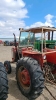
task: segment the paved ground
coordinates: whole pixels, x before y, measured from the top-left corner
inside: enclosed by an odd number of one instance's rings
[[[8,75],[9,85],[9,90],[8,99],[6,100],[29,100],[24,96],[22,95],[17,86],[17,83],[15,77],[15,72],[16,64],[12,64],[11,67],[12,65],[12,73]],[[3,64],[5,60],[11,60],[11,48],[13,47],[7,46],[8,47],[4,46],[0,46],[0,62],[3,62]],[[35,99],[38,100],[54,100],[51,96],[46,89],[44,89],[42,94],[37,98]],[[54,85],[48,84],[46,82],[46,84],[50,91],[52,91],[52,93],[55,97],[56,95],[56,87]]]

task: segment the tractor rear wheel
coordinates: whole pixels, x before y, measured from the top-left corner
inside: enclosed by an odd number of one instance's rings
[[[10,74],[12,70],[11,67],[10,62],[9,61],[5,61],[4,63],[5,69],[6,67],[6,71],[9,75]]]
[[[8,89],[8,82],[7,77],[7,73],[3,64],[0,62],[0,100],[6,100],[7,99]]]
[[[16,73],[17,84],[18,84],[20,91],[21,89],[22,94],[23,94],[27,97],[32,100],[33,99],[34,99],[39,96],[42,92],[44,87],[44,82],[43,73],[40,66],[37,61],[32,58],[27,57],[23,57],[25,58],[22,58],[17,62]]]

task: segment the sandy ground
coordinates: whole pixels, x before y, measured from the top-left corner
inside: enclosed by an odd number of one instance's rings
[[[22,95],[17,86],[17,83],[15,77],[15,72],[16,64],[14,63],[15,64],[11,64],[12,68],[12,73],[8,75],[9,86],[9,90],[8,99],[6,100],[29,100],[24,96]],[[7,46],[0,46],[0,62],[3,62],[3,64],[5,60],[7,60],[11,61],[11,48],[13,47]],[[54,100],[51,95],[50,95],[46,89],[44,89],[42,94],[37,98],[35,99],[38,100]],[[54,96],[56,96],[56,87],[54,85],[48,84],[47,85],[47,86]]]

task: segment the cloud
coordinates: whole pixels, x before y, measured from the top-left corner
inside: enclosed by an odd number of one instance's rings
[[[44,23],[39,21],[39,22],[34,23],[31,25],[30,26],[26,26],[26,28],[32,27],[30,28],[34,27],[45,26],[47,26],[54,27],[52,19],[56,16],[54,16],[50,14],[47,15],[43,18],[45,18],[45,22]]]
[[[2,21],[0,21],[0,27],[4,27],[5,25],[6,24]]]
[[[45,26],[49,26],[53,27],[54,26],[53,23],[52,19],[56,16],[54,16],[50,14],[49,14],[45,16],[46,21],[45,24],[44,22]]]
[[[28,10],[27,10],[25,2],[22,0],[4,0],[0,1],[0,37],[4,38],[5,37],[13,37],[13,33],[15,33],[17,37],[19,34],[19,28],[23,27],[24,28],[34,27],[45,26],[49,26],[53,27],[54,26],[53,23],[52,18],[53,20],[54,16],[50,14],[49,14],[44,17],[45,21],[44,23],[40,21],[38,22],[33,23],[32,25],[28,26],[25,24],[24,18],[29,18],[28,14]]]
[[[54,18],[54,16],[50,14],[49,14],[45,16],[45,18],[48,23],[52,23],[52,18]]]
[[[16,33],[17,36],[19,33],[18,28],[21,27],[25,27],[25,25],[24,18],[28,18],[30,16],[26,15],[28,14],[28,11],[25,6],[25,2],[22,0],[4,0],[0,1],[0,37],[14,37],[12,36],[13,32]]]

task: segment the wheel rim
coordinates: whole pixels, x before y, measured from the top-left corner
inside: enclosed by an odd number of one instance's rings
[[[31,84],[30,77],[28,70],[22,66],[21,66],[18,71],[18,80],[23,89],[26,90],[30,89]]]
[[[5,66],[6,70],[7,73],[8,71],[8,64],[3,65]]]

